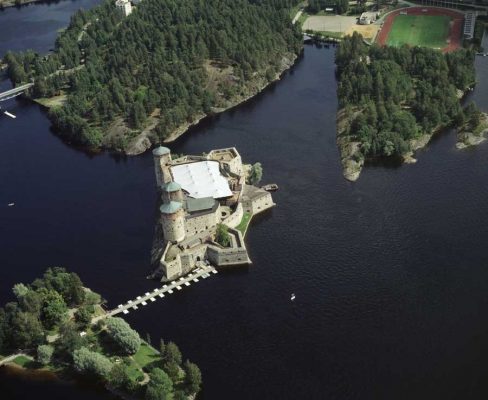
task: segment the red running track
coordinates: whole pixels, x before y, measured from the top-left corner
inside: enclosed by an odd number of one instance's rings
[[[462,46],[461,40],[464,18],[464,14],[460,12],[449,9],[433,7],[410,7],[412,8],[407,8],[396,10],[387,15],[375,41],[382,46],[386,45],[388,36],[391,30],[395,17],[402,12],[407,12],[408,15],[420,15],[443,16],[448,16],[452,18],[452,22],[448,38],[450,42],[441,50],[444,52],[454,51]],[[428,10],[425,12],[421,11],[423,10]]]

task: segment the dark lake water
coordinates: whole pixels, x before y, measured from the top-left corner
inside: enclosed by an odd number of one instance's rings
[[[143,334],[149,333],[155,343],[160,337],[177,342],[186,356],[201,367],[204,380],[202,399],[479,399],[488,396],[488,253],[484,250],[488,239],[488,145],[465,151],[455,150],[455,135],[450,131],[434,139],[430,146],[418,153],[418,164],[399,167],[372,166],[365,169],[356,184],[343,180],[335,139],[336,85],[334,75],[334,49],[306,47],[303,57],[281,81],[250,102],[200,125],[170,147],[176,153],[199,153],[217,147],[236,146],[246,162],[262,161],[265,181],[279,183],[280,189],[274,196],[278,207],[253,222],[247,240],[254,265],[225,272],[129,314],[126,319]],[[105,154],[89,156],[66,145],[50,131],[50,122],[38,107],[20,99],[8,103],[6,108],[18,116],[16,121],[0,115],[0,304],[12,299],[10,288],[17,282],[33,280],[49,266],[64,266],[79,273],[86,284],[104,295],[112,307],[157,286],[146,279],[158,203],[151,154],[126,159]],[[86,1],[29,7],[0,13],[0,37],[7,33],[10,19],[33,19],[10,41],[0,42],[0,53],[29,46],[31,36],[56,14],[62,27],[71,12]],[[0,392],[3,398],[89,399],[108,398],[90,387],[32,382],[0,370]],[[488,59],[476,59],[480,84],[471,96],[484,111],[488,111]],[[52,46],[53,37],[47,32],[36,48],[44,52]],[[289,301],[292,291],[297,295],[294,304]]]

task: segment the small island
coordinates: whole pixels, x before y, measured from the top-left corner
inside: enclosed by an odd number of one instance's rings
[[[243,164],[241,157],[235,147],[212,150],[208,154],[196,155],[172,156],[170,149],[160,146],[153,150],[157,186],[161,194],[160,219],[157,224],[152,261],[157,265],[150,277],[166,281],[174,280],[188,274],[193,270],[210,264],[216,267],[246,265],[251,263],[244,240],[251,218],[275,206],[270,192],[265,189],[276,190],[277,185],[267,185],[263,188],[257,187],[262,177],[262,167],[260,163],[249,165]]]
[[[180,350],[173,342],[165,343],[161,338],[158,350],[151,345],[149,335],[145,342],[123,319],[109,317],[102,307],[103,301],[100,295],[84,287],[78,275],[68,272],[62,268],[49,268],[42,277],[27,285],[20,283],[15,285],[13,290],[16,300],[8,303],[0,310],[0,365],[9,365],[32,370],[40,370],[50,372],[62,378],[69,379],[81,373],[95,380],[120,397],[130,399],[160,400],[173,399],[194,399],[200,388],[202,381],[199,368],[188,360],[184,362]]]

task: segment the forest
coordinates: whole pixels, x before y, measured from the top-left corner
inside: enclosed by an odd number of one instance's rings
[[[410,150],[411,141],[426,133],[429,134],[440,128],[463,123],[466,117],[460,103],[460,96],[475,84],[474,51],[463,49],[445,54],[436,50],[417,47],[392,47],[366,46],[359,34],[355,33],[352,37],[346,37],[337,50],[336,57],[339,107],[343,110],[350,123],[347,133],[352,141],[360,142],[360,152],[365,158],[369,157],[403,155]]]
[[[122,148],[151,122],[158,121],[151,139],[155,143],[160,142],[179,126],[194,119],[198,114],[208,114],[242,92],[248,82],[259,76],[271,81],[280,69],[283,57],[298,54],[301,50],[301,32],[290,23],[289,9],[299,1],[293,0],[143,0],[126,19],[115,8],[111,0],[91,10],[77,12],[72,18],[69,26],[57,39],[54,52],[46,56],[30,52],[5,54],[4,60],[8,65],[9,78],[16,84],[34,80],[33,97],[39,98],[67,94],[67,99],[63,106],[51,109],[50,115],[53,123],[61,135],[70,141],[93,148]],[[122,122],[128,129],[123,137],[109,137],[107,128],[117,121]],[[224,70],[231,72],[219,79],[219,73]]]

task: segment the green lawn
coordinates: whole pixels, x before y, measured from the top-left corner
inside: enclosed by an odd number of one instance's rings
[[[245,212],[242,219],[238,226],[235,228],[238,230],[244,235],[251,218],[251,214],[247,212]]]
[[[445,16],[434,16],[422,15],[418,16],[410,15],[398,15],[395,19],[387,40],[387,44],[391,46],[399,46],[406,44],[413,46],[419,46],[442,49],[447,45],[446,39],[449,33],[449,25],[452,18]]]
[[[143,368],[154,362],[157,362],[160,358],[159,353],[153,348],[144,342],[143,342],[140,347],[138,351],[132,358]]]
[[[17,356],[12,362],[22,367],[27,367],[32,363],[33,363],[32,359],[29,358],[24,356]]]

